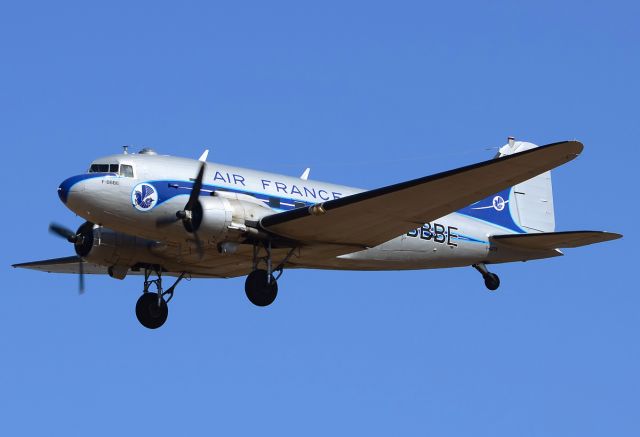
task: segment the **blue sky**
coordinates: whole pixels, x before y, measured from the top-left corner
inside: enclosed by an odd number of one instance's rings
[[[4,155],[5,193],[0,322],[0,435],[126,435],[152,432],[156,435],[284,435],[639,436],[640,365],[635,217],[637,198],[639,55],[638,6],[632,2],[314,2],[111,2],[5,2],[0,8],[0,141]],[[88,292],[78,297],[75,277],[13,270],[10,263],[70,255],[69,246],[46,232],[50,220],[76,227],[82,222],[59,202],[55,189],[65,177],[84,171],[93,158],[119,151],[121,145],[151,146],[164,153],[197,158],[205,147],[212,149],[210,160],[296,175],[309,165],[314,179],[372,188],[488,159],[509,135],[541,144],[577,137],[587,146],[581,157],[553,173],[558,230],[601,229],[625,233],[624,240],[570,251],[561,259],[496,266],[503,283],[498,293],[488,293],[474,269],[376,273],[304,271],[285,272],[276,304],[266,309],[255,308],[244,298],[243,279],[186,282],[177,291],[166,326],[156,332],[143,329],[134,316],[134,304],[142,288],[140,279],[87,278]]]

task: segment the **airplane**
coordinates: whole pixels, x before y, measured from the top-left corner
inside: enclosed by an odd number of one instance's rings
[[[246,276],[245,293],[250,302],[263,308],[276,300],[279,279],[286,269],[363,270],[367,271],[429,269],[472,266],[482,275],[487,290],[497,290],[500,278],[487,267],[494,264],[550,258],[563,255],[560,249],[578,247],[621,238],[621,234],[598,231],[556,231],[550,170],[576,158],[584,148],[579,141],[564,141],[542,146],[510,138],[491,160],[371,190],[365,190],[311,180],[307,168],[300,178],[207,162],[208,150],[197,160],[161,155],[148,148],[130,154],[126,146],[122,153],[93,160],[87,172],[67,178],[58,186],[58,196],[65,206],[86,221],[75,232],[52,222],[49,230],[74,245],[76,256],[16,264],[12,267],[60,273],[78,273],[80,293],[84,290],[84,274],[105,274],[120,280],[130,274],[144,276],[143,291],[136,304],[136,315],[141,325],[152,330],[161,327],[168,318],[168,305],[178,284],[185,278],[227,278]],[[177,278],[168,289],[162,288],[165,275]]]

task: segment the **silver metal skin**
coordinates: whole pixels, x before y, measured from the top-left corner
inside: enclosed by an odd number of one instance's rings
[[[443,232],[435,238],[427,232],[408,229],[401,235],[371,247],[357,244],[292,238],[268,227],[261,226],[262,219],[297,207],[307,216],[322,220],[333,215],[332,201],[363,193],[362,189],[310,180],[308,168],[300,178],[258,171],[210,162],[206,163],[200,199],[203,220],[196,234],[187,230],[175,214],[184,209],[194,180],[207,153],[198,160],[156,154],[151,151],[135,154],[125,149],[125,153],[107,156],[94,160],[92,165],[112,165],[119,173],[96,173],[91,178],[71,177],[61,184],[58,193],[68,209],[96,226],[94,248],[85,258],[85,273],[117,272],[116,277],[121,279],[123,269],[137,275],[147,266],[161,266],[166,275],[187,275],[195,277],[227,277],[244,276],[256,269],[262,256],[266,257],[267,279],[271,280],[272,267],[354,270],[399,270],[459,267],[476,265],[486,271],[485,264],[530,260],[562,255],[557,247],[522,247],[515,243],[505,244],[493,242],[493,236],[517,233],[512,229],[458,212],[452,212],[429,222]],[[541,176],[513,185],[538,197],[515,191],[516,200],[506,204],[523,233],[554,232],[553,202],[549,172],[543,172]],[[52,260],[16,266],[55,272],[76,272],[69,261]],[[494,160],[530,151],[538,146],[511,140]],[[136,190],[140,191],[141,184],[148,184],[155,192],[147,198],[149,207],[136,206]],[[352,217],[354,232],[367,225],[368,216]],[[416,197],[407,202],[422,205],[430,202],[429,198]],[[402,217],[419,228],[423,222],[406,214]],[[599,241],[616,238],[617,234],[608,234]],[[196,213],[186,211],[187,218],[195,220]],[[543,229],[526,228],[523,224],[530,223]],[[122,166],[127,166],[133,173],[124,174]],[[198,255],[198,244],[202,244],[203,256]]]

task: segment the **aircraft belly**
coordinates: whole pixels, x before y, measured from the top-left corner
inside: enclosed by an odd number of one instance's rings
[[[344,255],[338,256],[334,262],[330,262],[327,268],[374,270],[422,269],[465,266],[480,262],[487,257],[489,250],[487,235],[491,233],[491,228],[483,224],[470,223],[467,219],[456,214],[452,214],[431,223],[427,223],[413,231],[375,247]]]

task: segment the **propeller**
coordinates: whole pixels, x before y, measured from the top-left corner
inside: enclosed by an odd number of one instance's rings
[[[78,239],[78,235],[74,232],[67,228],[61,225],[52,222],[49,226],[49,230],[50,232],[59,236],[63,238],[67,239],[67,241],[71,243],[75,243]]]
[[[184,228],[193,235],[196,245],[196,249],[200,259],[204,256],[204,250],[202,242],[199,237],[197,232],[202,222],[203,216],[202,204],[198,201],[202,186],[205,168],[205,163],[202,162],[187,203],[183,209],[176,212],[175,217],[161,218],[156,221],[157,227],[165,227],[182,220]]]
[[[49,227],[49,231],[53,234],[65,239],[74,245],[75,251],[79,258],[79,281],[78,286],[80,295],[84,292],[85,288],[84,267],[84,261],[83,257],[88,254],[93,244],[93,223],[86,222],[80,226],[77,232],[75,232],[61,225],[52,222]]]

